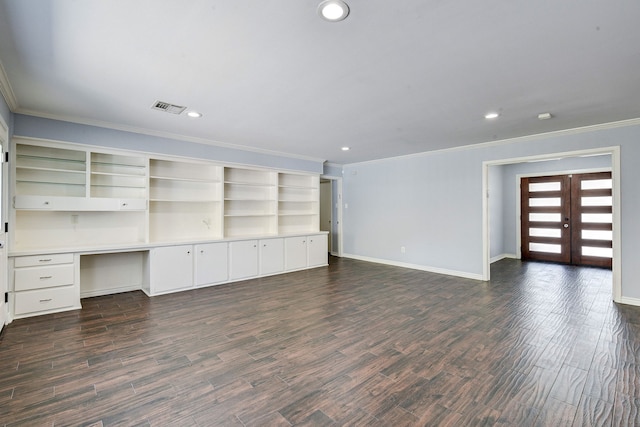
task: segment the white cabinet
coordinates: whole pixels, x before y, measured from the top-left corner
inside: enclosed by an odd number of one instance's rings
[[[244,278],[254,277],[258,275],[258,240],[247,240],[245,241],[234,241],[229,243],[229,275],[231,280],[243,279]]]
[[[316,235],[298,236],[285,238],[285,270],[290,271],[310,267],[325,265],[328,263],[327,240],[327,234],[314,234]]]
[[[195,286],[198,287],[224,282],[228,280],[228,244],[225,242],[217,243],[199,244],[194,246],[195,258]]]
[[[307,236],[307,266],[310,267],[325,265],[328,263],[328,234],[319,234],[315,235]]]
[[[148,284],[144,287],[146,292],[151,295],[155,295],[185,290],[194,287],[200,287],[228,281],[227,253],[227,242],[214,243],[158,247],[150,250],[148,272]]]
[[[176,246],[159,247],[151,249],[150,253],[149,276],[149,286],[151,295],[166,293],[193,287],[193,245],[182,245]]]
[[[74,254],[45,254],[41,255],[17,257],[13,258],[12,278],[13,286],[13,316],[17,318],[81,308],[80,304],[79,287],[76,280],[77,272]]]
[[[259,271],[260,275],[266,275],[278,273],[284,271],[284,240],[281,238],[277,238],[273,239],[263,239],[259,241],[260,257],[260,266]]]
[[[294,270],[304,268],[307,266],[307,236],[296,236],[294,237],[289,237],[284,239],[285,247],[285,270]]]

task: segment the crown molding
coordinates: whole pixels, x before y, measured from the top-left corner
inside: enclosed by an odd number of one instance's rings
[[[47,119],[98,127],[144,135],[195,143],[256,153],[261,154],[315,162],[324,163],[325,159],[276,151],[237,144],[228,143],[220,141],[205,138],[188,136],[169,132],[159,131],[97,120],[51,114],[25,109],[17,109],[14,113]]]
[[[18,103],[12,88],[8,79],[8,77],[4,68],[0,60],[0,92],[4,98],[11,111],[14,112],[18,109]]]
[[[392,160],[426,156],[438,153],[461,151],[484,148],[540,139],[555,136],[561,136],[570,135],[631,126],[640,125],[640,118],[623,120],[618,121],[560,130],[505,139],[480,143],[427,151],[403,155],[346,164],[343,166],[354,166],[372,164]]]

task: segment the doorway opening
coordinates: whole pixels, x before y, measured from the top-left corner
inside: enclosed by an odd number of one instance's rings
[[[611,172],[598,172],[521,178],[520,186],[521,196],[521,252],[523,260],[558,262],[568,264],[611,268],[613,255],[613,224],[612,211],[613,205]]]
[[[595,156],[609,156],[610,162],[606,169],[586,170],[575,171],[573,167],[551,170],[544,175],[555,174],[584,173],[600,171],[610,171],[612,187],[611,191],[612,203],[611,211],[612,227],[611,245],[612,295],[614,302],[624,302],[628,300],[622,297],[621,268],[621,261],[622,257],[620,241],[621,237],[620,198],[621,181],[620,164],[620,147],[616,146],[602,147],[563,152],[559,152],[487,161],[483,162],[482,170],[483,234],[483,261],[482,280],[490,281],[490,264],[492,259],[496,260],[504,257],[497,257],[491,252],[492,248],[491,237],[494,231],[502,231],[492,226],[497,219],[501,219],[490,215],[490,202],[489,196],[490,182],[489,178],[490,172],[502,170],[502,166],[510,168],[522,164],[570,159],[587,158]],[[520,222],[515,216],[513,226],[507,228],[505,233],[510,233],[517,228],[516,236],[517,242],[512,251],[508,250],[505,254],[509,257],[520,258],[521,247]],[[503,193],[508,200],[515,192],[519,200],[520,196],[519,188],[513,193]],[[520,210],[520,203],[517,203],[518,215]],[[506,237],[498,241],[508,242]],[[587,167],[577,169],[591,169]],[[504,221],[511,221],[506,217]],[[496,182],[492,178],[491,183]]]
[[[342,178],[327,176],[322,176],[320,180],[320,231],[324,231],[328,232],[328,251],[331,255],[341,257],[342,253]]]

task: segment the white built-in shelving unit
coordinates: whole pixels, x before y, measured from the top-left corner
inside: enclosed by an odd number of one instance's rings
[[[210,164],[193,162],[151,159],[150,164],[149,203],[149,240],[154,242],[207,239],[218,239],[223,237],[222,228],[222,167]]]
[[[11,205],[9,223],[9,245],[12,317],[22,317],[80,308],[80,297],[138,289],[154,295],[324,265],[327,261],[326,234],[319,231],[319,176],[315,174],[288,172],[217,163],[210,161],[105,149],[78,144],[14,137],[11,148]]]
[[[232,237],[255,236],[268,236],[277,234],[277,204],[276,200],[277,188],[277,172],[225,167],[224,175],[224,212],[225,236]]]
[[[303,232],[312,229],[317,230],[319,227],[319,176],[306,175],[286,173],[280,173],[278,183],[278,214],[279,234],[286,234]]]
[[[146,159],[140,157],[119,155],[92,152],[90,155],[91,161],[90,165],[91,169],[90,180],[90,197],[103,198],[140,199],[147,199],[147,164]]]
[[[75,150],[19,144],[16,148],[15,159],[15,196],[86,197],[86,173],[87,169],[86,152]]]

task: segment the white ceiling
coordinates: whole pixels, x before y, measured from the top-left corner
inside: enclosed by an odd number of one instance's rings
[[[8,100],[14,112],[102,125],[148,133],[164,134],[305,156],[344,164],[640,117],[640,0],[593,1],[433,0],[348,0],[352,12],[344,22],[330,23],[320,19],[316,10],[319,0],[0,0],[0,60],[15,98]],[[187,106],[205,114],[200,120],[151,110],[156,100]],[[491,122],[482,118],[488,110],[500,110],[501,117]],[[554,118],[539,122],[538,113],[551,112]]]

